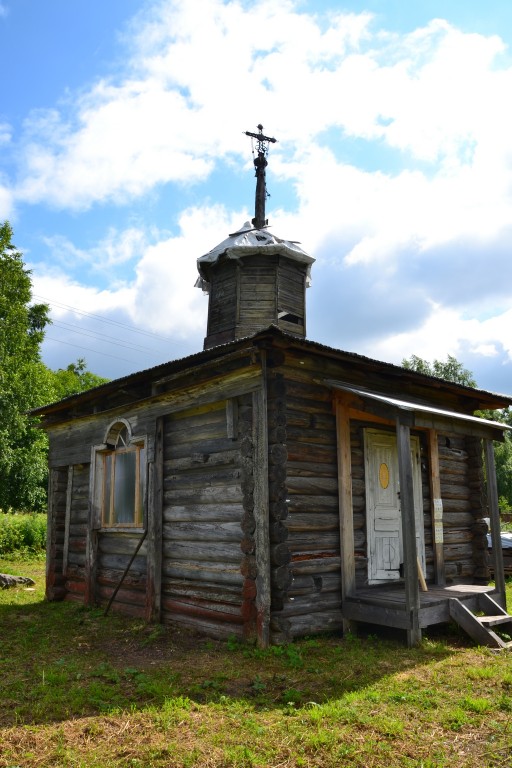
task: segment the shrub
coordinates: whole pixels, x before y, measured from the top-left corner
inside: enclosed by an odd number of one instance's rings
[[[31,513],[22,514],[18,513],[0,513],[0,555],[8,554],[19,551],[38,552],[44,551],[46,544],[46,515],[41,513],[37,514]]]

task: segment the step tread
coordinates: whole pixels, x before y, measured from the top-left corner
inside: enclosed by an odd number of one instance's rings
[[[484,625],[492,626],[501,624],[512,623],[512,616],[508,615],[501,614],[495,615],[475,616],[478,622]]]

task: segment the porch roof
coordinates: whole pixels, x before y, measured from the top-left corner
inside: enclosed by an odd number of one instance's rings
[[[498,439],[503,439],[502,435],[504,430],[512,429],[508,424],[491,420],[468,414],[438,408],[421,403],[408,401],[366,389],[357,387],[341,381],[327,380],[323,382],[334,389],[350,393],[365,400],[370,400],[381,406],[370,410],[378,415],[386,415],[392,417],[396,417],[398,411],[406,411],[413,416],[413,427],[436,428],[440,426],[446,427],[449,422],[463,422],[471,424],[473,433],[482,434],[501,430]]]

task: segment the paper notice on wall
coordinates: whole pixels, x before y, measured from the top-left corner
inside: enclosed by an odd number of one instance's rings
[[[438,522],[436,522],[434,528],[434,535],[435,543],[438,544],[443,543],[443,527],[442,523]]]
[[[441,520],[442,518],[443,510],[443,506],[442,499],[440,498],[435,498],[433,501],[434,518],[437,520]]]

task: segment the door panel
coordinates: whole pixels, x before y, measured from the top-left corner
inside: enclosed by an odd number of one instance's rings
[[[386,581],[397,581],[400,577],[400,567],[403,562],[402,528],[400,502],[400,491],[396,436],[379,430],[365,429],[365,471],[367,518],[368,556],[368,573],[369,583],[378,583]],[[420,463],[419,458],[419,439],[412,436],[411,445],[418,556],[424,572],[424,541]]]

